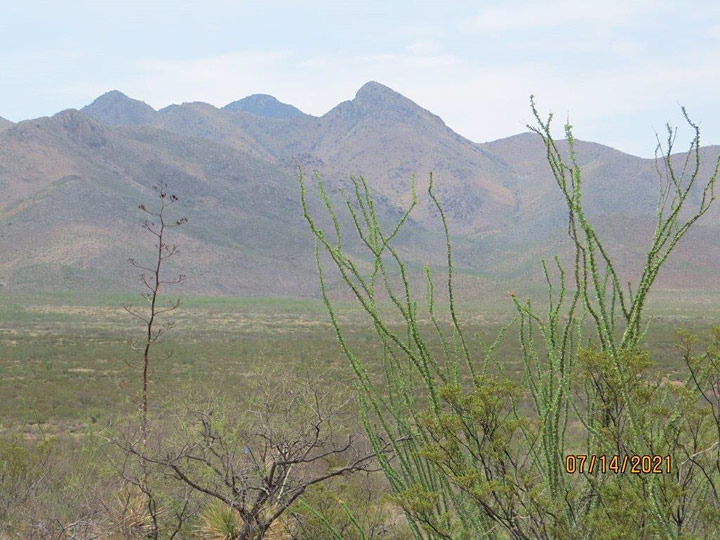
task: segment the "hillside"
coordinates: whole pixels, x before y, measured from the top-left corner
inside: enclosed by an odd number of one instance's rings
[[[4,118],[0,117],[0,132],[1,132],[15,124],[14,123]]]
[[[182,271],[188,275],[189,290],[211,294],[289,295],[311,284],[312,261],[295,260],[308,239],[296,208],[296,179],[247,153],[198,138],[190,138],[147,126],[107,129],[79,111],[66,111],[51,118],[23,123],[1,135],[2,192],[2,248],[5,255],[0,271],[1,281],[11,290],[133,287],[136,277],[127,264],[128,257],[150,257],[151,238],[143,238],[138,203],[152,201],[151,185],[166,180],[183,201],[182,211],[192,223],[174,239],[183,248]]]
[[[313,296],[317,291],[311,242],[299,208],[296,166],[319,173],[334,192],[347,184],[349,175],[364,175],[372,187],[383,220],[389,223],[409,200],[409,179],[415,173],[421,202],[407,233],[398,239],[403,255],[416,264],[442,265],[443,257],[438,217],[425,193],[429,170],[434,172],[437,189],[455,239],[456,257],[464,289],[470,294],[500,286],[539,281],[538,258],[567,253],[564,205],[546,163],[543,145],[536,135],[526,133],[479,145],[450,130],[439,117],[379,83],[369,82],[354,97],[316,118],[266,95],[252,95],[221,108],[198,102],[172,105],[158,111],[117,91],[107,92],[82,109],[13,124],[0,121],[0,248],[5,255],[0,264],[0,282],[7,291],[135,288],[135,278],[126,258],[149,253],[150,240],[139,237],[141,219],[137,204],[151,201],[151,185],[166,181],[181,198],[183,212],[190,220],[176,239],[184,254],[177,262],[189,276],[184,292],[247,296]],[[587,208],[629,278],[642,257],[642,249],[651,234],[658,183],[654,163],[595,143],[578,141],[577,152],[583,167]],[[715,210],[705,219],[671,261],[659,284],[665,288],[720,288],[720,249],[714,239],[720,224],[720,211]],[[720,152],[718,147],[703,148],[703,158],[708,165]]]

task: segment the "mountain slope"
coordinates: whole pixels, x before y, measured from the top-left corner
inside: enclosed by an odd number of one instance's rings
[[[453,235],[454,257],[464,292],[471,295],[481,290],[543,281],[538,260],[559,254],[566,259],[572,254],[567,237],[564,203],[547,164],[544,147],[538,136],[528,133],[482,144],[473,143],[449,129],[440,118],[380,83],[369,82],[351,98],[320,117],[277,111],[275,102],[252,96],[221,109],[199,102],[171,106],[158,111],[117,91],[105,94],[81,111],[72,110],[12,125],[0,133],[0,251],[6,255],[0,262],[0,282],[7,290],[131,288],[137,281],[125,262],[129,256],[152,256],[140,230],[139,202],[152,202],[152,185],[166,181],[182,200],[179,209],[191,219],[176,238],[184,253],[178,262],[189,276],[184,291],[207,294],[308,296],[317,292],[312,243],[300,210],[296,167],[319,172],[336,202],[350,175],[365,175],[382,221],[388,226],[409,202],[410,177],[415,173],[419,205],[396,245],[417,272],[425,264],[440,268],[444,263],[444,245],[438,213],[425,193],[430,170],[434,172],[436,189]],[[577,141],[578,158],[583,168],[584,203],[624,278],[635,278],[634,269],[642,266],[645,246],[651,238],[658,185],[654,163],[591,142]],[[720,288],[720,245],[716,240],[720,219],[720,207],[703,218],[669,263],[659,282],[664,288]],[[347,234],[352,225],[346,215],[342,220],[346,244],[363,265],[358,241]],[[702,148],[704,178],[719,154],[720,147]],[[318,215],[325,214],[317,197],[312,202]]]
[[[433,170],[437,183],[437,190],[455,230],[463,233],[497,228],[514,204],[513,193],[504,186],[510,169],[482,148],[450,130],[441,119],[403,96],[376,82],[369,82],[360,89],[353,100],[343,102],[320,118],[296,118],[283,121],[256,118],[249,115],[235,115],[235,121],[240,128],[276,156],[279,162],[289,170],[298,164],[310,170],[318,170],[328,181],[341,184],[349,175],[363,175],[377,191],[398,207],[406,204],[410,197],[410,177],[416,173],[418,191],[421,195],[418,219],[429,220],[435,214],[425,195],[429,172]]]
[[[14,125],[14,123],[4,118],[0,117],[0,132],[5,130]]]
[[[29,183],[17,173],[0,175],[0,198],[3,202],[0,247],[6,255],[0,267],[0,282],[10,289],[33,290],[40,288],[133,288],[137,278],[127,264],[128,257],[151,257],[152,238],[142,238],[142,216],[136,206],[141,202],[153,204],[152,184],[166,180],[182,200],[182,210],[192,224],[179,231],[174,240],[183,247],[182,266],[189,279],[186,290],[208,294],[291,295],[314,284],[311,251],[297,205],[296,179],[254,156],[206,140],[185,137],[148,126],[108,129],[78,111],[66,111],[52,118],[33,121],[28,125],[0,134],[0,163],[15,162],[21,171],[31,170],[32,156],[49,157],[54,166],[34,169],[35,177]],[[26,162],[17,163],[18,154],[7,153],[32,142],[32,151]]]
[[[157,128],[173,132],[177,134],[202,140],[206,140],[221,144],[272,162],[275,160],[270,153],[250,137],[240,130],[235,125],[224,111],[206,103],[195,102],[168,106],[160,111],[152,125]]]

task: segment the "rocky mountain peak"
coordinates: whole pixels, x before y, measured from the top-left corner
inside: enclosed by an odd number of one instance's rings
[[[131,98],[119,91],[113,90],[102,95],[96,99],[89,105],[80,110],[84,113],[94,118],[103,124],[108,126],[131,125],[137,125],[146,124],[152,122],[156,115],[156,111],[144,102],[137,100]]]
[[[360,101],[381,101],[385,102],[398,101],[411,101],[401,94],[382,84],[375,81],[369,81],[359,88],[354,99]]]
[[[222,108],[225,110],[235,112],[244,111],[259,116],[275,118],[289,118],[301,116],[305,116],[305,114],[294,106],[279,101],[273,96],[265,94],[254,94],[247,97],[229,104]]]
[[[384,85],[374,81],[370,81],[364,84],[357,92],[354,99],[340,104],[328,113],[328,115],[354,119],[377,116],[388,119],[417,121],[421,119],[430,121],[443,126],[445,125],[440,117],[429,112],[401,94]]]

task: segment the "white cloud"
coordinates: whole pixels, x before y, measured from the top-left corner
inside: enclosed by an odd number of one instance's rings
[[[609,144],[627,152],[646,155],[653,151],[652,128],[660,129],[668,117],[677,117],[678,103],[687,104],[696,118],[703,116],[700,109],[709,105],[706,89],[720,85],[720,72],[712,62],[685,66],[668,66],[659,61],[645,64],[587,72],[579,75],[571,71],[563,71],[538,63],[479,70],[471,77],[454,77],[428,83],[415,94],[416,98],[441,117],[456,131],[478,142],[504,137],[524,130],[525,123],[530,120],[529,95],[535,93],[540,111],[554,110],[559,128],[568,115],[579,137]],[[720,130],[714,129],[715,136],[704,140],[716,142]],[[634,145],[628,145],[628,140],[635,140]]]
[[[490,32],[519,31],[560,26],[571,24],[601,24],[614,26],[629,23],[636,16],[659,10],[663,7],[663,2],[644,0],[629,1],[615,0],[607,0],[601,3],[572,0],[553,0],[545,2],[528,1],[498,8],[487,8],[461,24],[461,29],[470,32]]]
[[[455,65],[461,63],[457,57],[450,55],[415,55],[393,54],[382,54],[380,55],[373,55],[361,57],[355,60],[377,68],[384,68],[392,66],[398,66],[402,68],[414,67],[427,68]]]
[[[626,57],[632,57],[636,56],[642,52],[643,48],[639,42],[629,39],[618,39],[610,42],[607,46],[610,51],[619,56]]]
[[[439,55],[443,49],[439,42],[432,40],[416,40],[406,48],[410,54],[418,56]]]
[[[263,87],[286,68],[290,61],[290,53],[286,51],[270,51],[264,52],[244,51],[188,60],[145,59],[137,61],[135,78],[127,82],[128,92],[136,92],[154,106],[159,108],[168,104],[196,100],[202,100],[218,105],[222,105],[251,93],[261,92]]]

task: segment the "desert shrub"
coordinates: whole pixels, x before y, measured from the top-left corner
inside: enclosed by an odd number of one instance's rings
[[[196,511],[185,513],[179,533],[199,537],[256,540],[263,538],[282,538],[281,531],[288,530],[286,513],[310,489],[329,481],[373,468],[374,454],[348,426],[351,402],[336,388],[324,388],[313,378],[265,372],[255,384],[251,384],[247,395],[240,398],[215,394],[175,398],[161,408],[164,412],[147,425],[150,436],[145,442],[136,422],[128,422],[129,430],[115,440],[121,450],[123,477],[139,489],[152,484],[157,524],[141,523],[137,530],[156,531],[159,537],[165,538],[168,530],[174,531],[171,518],[180,516],[177,511],[167,511],[170,504],[183,507],[190,494],[193,498]],[[126,473],[128,467],[138,466],[135,476]]]
[[[79,433],[77,437],[61,439],[48,437],[40,440],[29,439],[18,435],[0,437],[0,538],[42,539],[49,538],[89,538],[102,530],[106,515],[101,499],[109,500],[109,496],[118,486],[116,479],[110,470],[104,466],[103,453],[104,444],[96,436]]]
[[[287,523],[287,529],[291,538],[299,540],[310,540],[319,538],[357,540],[392,539],[402,539],[410,537],[403,517],[387,495],[387,484],[377,473],[366,475],[362,474],[347,478],[334,480],[326,484],[313,487],[291,510]]]

